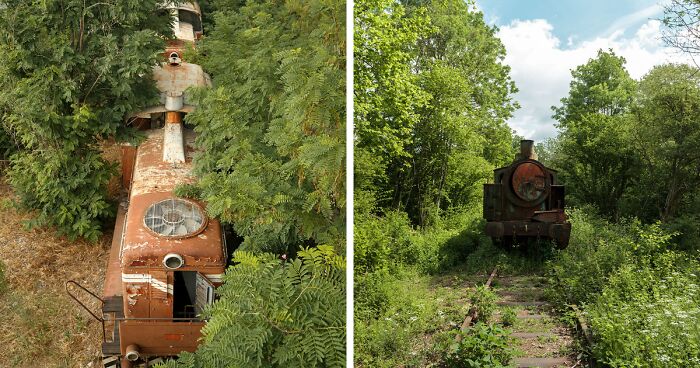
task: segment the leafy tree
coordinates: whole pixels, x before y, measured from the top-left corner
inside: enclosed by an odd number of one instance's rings
[[[576,202],[594,204],[604,215],[616,217],[619,213],[620,202],[634,175],[638,160],[633,147],[632,131],[634,126],[627,116],[637,85],[624,68],[625,59],[616,55],[611,51],[599,51],[597,56],[572,71],[569,95],[561,100],[562,106],[553,107],[554,117],[559,123],[560,134],[558,138],[561,150],[557,166],[567,186],[567,190]]]
[[[408,15],[404,6],[395,0],[360,0],[355,2],[354,67],[354,120],[357,139],[355,150],[355,195],[357,199],[356,213],[362,209],[373,210],[375,201],[381,206],[395,206],[394,195],[396,180],[389,172],[399,173],[408,169],[412,154],[408,150],[413,130],[418,121],[418,108],[426,104],[429,96],[418,86],[418,78],[410,66],[418,54],[417,43],[419,38],[427,35],[430,30],[429,21],[423,11],[415,11]]]
[[[0,4],[0,51],[4,58],[0,71],[0,120],[4,129],[15,137],[21,149],[13,155],[9,178],[22,207],[36,211],[35,224],[56,226],[58,232],[74,238],[80,236],[95,241],[100,234],[102,220],[112,215],[106,189],[107,180],[114,174],[114,166],[101,157],[101,142],[111,138],[121,141],[131,138],[131,132],[122,122],[125,114],[139,109],[157,96],[150,74],[164,46],[163,36],[170,35],[170,15],[160,11],[160,2],[155,0],[137,1],[95,1],[61,0],[33,1],[2,0]]]
[[[668,64],[655,67],[641,80],[633,114],[638,128],[635,132],[635,139],[645,167],[637,193],[639,201],[653,206],[657,215],[664,221],[669,221],[683,212],[692,211],[697,214],[697,209],[689,208],[700,184],[700,76],[697,68],[686,65]]]
[[[171,361],[164,365],[171,368],[220,367],[342,367],[345,362],[345,291],[345,259],[336,255],[331,246],[320,246],[300,251],[297,259],[289,261],[280,259],[272,254],[255,254],[240,251],[235,254],[234,259],[238,264],[229,268],[224,278],[224,285],[216,291],[221,296],[205,314],[212,317],[203,330],[203,343],[195,354],[182,353],[178,361]]]
[[[234,225],[236,231],[245,238],[244,249],[279,252],[295,251],[298,244],[333,244],[339,249],[344,248],[345,212],[345,123],[345,79],[344,2],[336,0],[317,0],[304,2],[246,1],[213,0],[215,25],[201,44],[199,62],[213,75],[214,89],[198,91],[198,110],[186,117],[198,133],[196,144],[200,151],[195,160],[195,170],[200,179],[197,186],[210,214]]]
[[[416,224],[427,225],[444,209],[469,203],[480,196],[480,184],[488,177],[493,166],[501,164],[511,157],[510,141],[511,131],[504,123],[517,106],[509,97],[516,90],[508,75],[510,69],[502,63],[506,51],[495,35],[496,29],[485,24],[482,14],[473,10],[471,3],[450,0],[394,2],[373,0],[356,2],[357,25],[355,37],[356,53],[355,117],[358,157],[356,173],[360,202],[376,200],[379,208],[405,210]]]

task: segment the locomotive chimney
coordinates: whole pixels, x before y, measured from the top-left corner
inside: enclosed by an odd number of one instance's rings
[[[171,163],[184,163],[185,161],[184,144],[182,118],[182,113],[177,111],[167,111],[166,114],[164,130],[163,155],[163,161]]]
[[[532,140],[521,140],[520,143],[520,159],[526,159],[537,160],[537,155],[534,149],[534,141]]]

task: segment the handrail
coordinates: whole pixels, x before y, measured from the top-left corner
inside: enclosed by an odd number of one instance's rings
[[[96,299],[100,301],[101,304],[100,309],[102,310],[104,306],[104,300],[88,289],[81,285],[77,282],[73,280],[68,280],[65,285],[66,293],[98,321],[102,324],[102,333],[103,341],[106,341],[106,337],[104,329],[105,323],[104,318],[98,316],[94,313],[70,291],[69,285],[73,285],[83,290]]]

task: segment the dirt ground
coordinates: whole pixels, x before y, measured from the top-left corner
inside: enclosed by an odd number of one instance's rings
[[[110,242],[112,233],[105,233],[98,245],[80,241],[72,242],[58,236],[50,229],[25,230],[23,221],[29,219],[28,215],[19,213],[8,204],[13,193],[0,175],[0,266],[3,270],[0,274],[0,346],[0,367],[97,367],[101,340],[101,324],[95,320],[66,294],[65,283],[69,280],[74,280],[101,295]],[[95,311],[99,311],[99,303],[84,294],[82,298]]]

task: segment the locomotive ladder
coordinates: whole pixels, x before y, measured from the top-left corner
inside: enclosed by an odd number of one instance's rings
[[[93,292],[73,280],[68,280],[65,286],[67,294],[92,316],[96,320],[101,323],[102,342],[102,346],[101,350],[103,358],[103,367],[118,367],[120,351],[119,329],[116,320],[124,317],[122,301],[122,297],[110,297],[106,299],[102,299]],[[79,291],[89,296],[100,303],[101,317],[90,309],[73,291]]]

